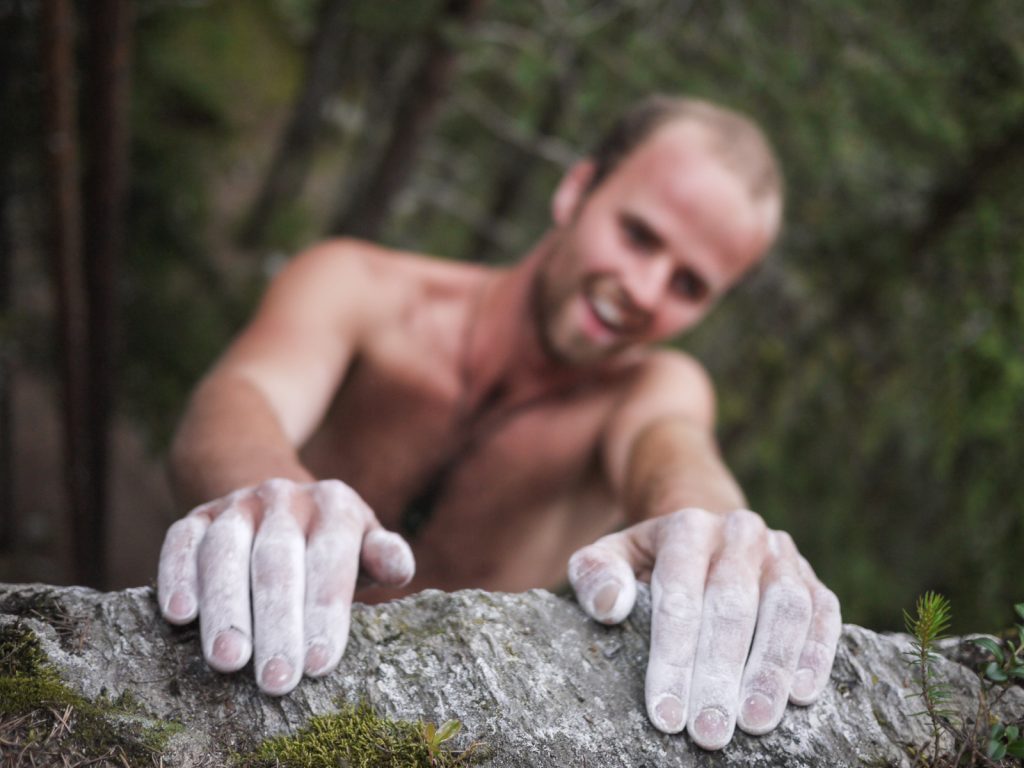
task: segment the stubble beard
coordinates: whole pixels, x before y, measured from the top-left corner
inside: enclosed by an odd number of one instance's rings
[[[580,280],[573,280],[567,288],[560,288],[553,282],[550,266],[552,261],[565,246],[560,241],[553,244],[544,256],[532,280],[529,299],[530,314],[538,344],[544,355],[552,362],[561,366],[582,368],[593,367],[619,356],[635,345],[624,338],[604,347],[589,343],[580,336],[559,341],[557,329],[563,315],[570,310],[571,304],[576,300],[588,301],[588,283],[603,279],[599,274]]]

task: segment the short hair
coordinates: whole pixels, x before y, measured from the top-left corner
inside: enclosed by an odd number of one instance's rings
[[[588,192],[594,189],[617,168],[626,157],[662,126],[675,122],[691,123],[705,128],[712,149],[724,164],[747,181],[755,198],[760,199],[770,195],[777,197],[781,205],[783,194],[783,180],[779,162],[771,145],[761,128],[750,118],[736,111],[694,98],[655,95],[638,102],[619,117],[589,155],[596,167],[588,186]]]

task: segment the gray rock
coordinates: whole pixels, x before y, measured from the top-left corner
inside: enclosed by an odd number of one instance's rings
[[[906,698],[913,692],[911,674],[901,654],[911,647],[906,635],[882,635],[847,624],[827,692],[808,708],[789,707],[780,727],[765,737],[750,737],[739,732],[724,750],[710,754],[695,747],[685,735],[668,736],[653,730],[644,713],[643,686],[650,610],[648,592],[643,588],[632,616],[620,627],[604,627],[588,619],[573,601],[540,590],[522,594],[429,591],[385,605],[355,607],[349,644],[340,669],[321,680],[304,680],[292,695],[274,699],[258,692],[250,668],[228,677],[211,671],[202,660],[197,627],[175,628],[160,619],[152,590],[143,588],[103,594],[87,589],[0,585],[0,628],[18,620],[38,634],[44,650],[69,686],[91,699],[130,694],[150,718],[182,722],[187,728],[170,742],[164,765],[191,765],[223,760],[229,752],[247,750],[266,737],[294,732],[312,716],[336,711],[339,698],[352,702],[366,700],[388,718],[441,722],[454,717],[463,723],[460,741],[479,740],[489,746],[492,766],[730,766],[911,765],[905,747],[929,740],[927,718],[913,716],[921,701]],[[954,708],[967,713],[976,709],[979,680],[969,669],[944,659],[937,664],[941,677],[954,688]],[[1004,717],[1024,713],[1024,691],[1016,688],[1002,702]],[[66,617],[58,620],[30,607],[41,600],[57,601]]]

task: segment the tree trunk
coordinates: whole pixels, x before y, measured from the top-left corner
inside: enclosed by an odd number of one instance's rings
[[[447,0],[443,11],[429,34],[422,64],[403,89],[395,116],[392,134],[371,173],[363,190],[357,190],[346,207],[336,216],[332,232],[374,239],[386,221],[395,197],[407,179],[417,153],[444,96],[454,67],[456,53],[448,38],[451,26],[466,27],[473,23],[482,5],[482,0]]]
[[[284,201],[296,198],[300,194],[310,166],[317,132],[320,125],[325,102],[336,89],[340,78],[342,52],[345,47],[346,26],[350,4],[349,0],[323,0],[316,32],[310,48],[304,80],[289,123],[279,143],[265,180],[247,218],[241,234],[241,242],[248,246],[258,245],[264,238],[272,215]]]
[[[57,302],[58,330],[56,342],[62,378],[65,476],[69,505],[68,529],[75,542],[91,536],[88,526],[93,517],[88,454],[87,308],[82,268],[81,223],[74,73],[74,50],[75,24],[72,0],[49,0],[41,4],[41,55],[45,93],[44,144],[46,152],[50,211],[52,271]],[[92,574],[89,563],[78,560],[80,549],[75,543],[75,579],[84,579]]]
[[[12,358],[13,340],[10,329],[11,306],[12,244],[8,223],[8,205],[13,198],[12,178],[15,137],[14,115],[16,110],[14,76],[16,68],[15,43],[21,32],[14,11],[0,16],[0,39],[6,41],[0,48],[0,135],[8,138],[0,143],[0,555],[11,550],[14,542],[13,493],[13,477]]]
[[[82,535],[75,535],[76,556],[81,582],[101,587],[105,577],[106,555],[105,548],[106,512],[109,506],[110,424],[116,386],[116,348],[119,300],[117,282],[124,243],[125,217],[124,213],[129,147],[128,107],[130,80],[132,9],[130,0],[92,0],[89,6],[90,26],[89,90],[87,124],[89,148],[84,198],[87,215],[85,233],[85,275],[89,301],[89,414],[88,429],[91,488],[90,518],[82,525]]]

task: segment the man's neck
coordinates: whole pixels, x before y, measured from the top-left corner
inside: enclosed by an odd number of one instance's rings
[[[535,278],[551,242],[549,234],[513,268],[495,272],[483,282],[469,311],[464,362],[465,388],[465,410],[470,413],[495,407],[513,407],[561,390],[572,385],[591,372],[577,366],[568,365],[552,357],[542,346],[532,303]]]

